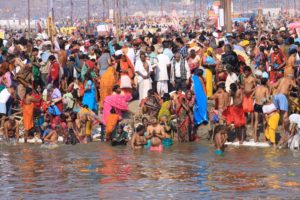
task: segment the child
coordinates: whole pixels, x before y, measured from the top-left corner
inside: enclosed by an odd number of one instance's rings
[[[216,149],[215,152],[216,155],[223,155],[224,153],[225,147],[225,143],[227,139],[227,127],[223,125],[219,125],[215,127],[214,132],[214,141]]]

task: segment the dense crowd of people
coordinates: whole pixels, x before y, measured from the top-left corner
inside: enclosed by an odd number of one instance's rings
[[[0,112],[2,116],[1,125],[5,141],[18,141],[23,136],[26,143],[29,138],[38,137],[45,143],[56,144],[61,136],[65,144],[87,143],[94,139],[95,127],[101,127],[101,140],[110,141],[112,145],[123,145],[129,142],[134,150],[148,146],[152,150],[161,150],[165,147],[172,145],[173,141],[184,142],[199,140],[197,132],[202,131],[200,127],[209,125],[218,151],[224,151],[224,141],[238,141],[242,144],[246,138],[253,138],[257,143],[263,138],[274,146],[287,144],[292,148],[299,146],[299,135],[297,131],[297,124],[300,129],[299,96],[300,38],[295,31],[283,27],[269,32],[246,31],[239,29],[232,33],[225,33],[221,30],[205,31],[195,31],[191,29],[176,31],[169,28],[163,31],[158,28],[153,32],[138,32],[133,29],[126,30],[120,37],[88,35],[75,31],[71,36],[58,35],[52,39],[38,37],[26,39],[22,34],[1,41],[0,60]],[[130,124],[124,122],[124,113],[129,112],[128,103],[133,100],[138,100],[139,110],[134,114],[141,117],[131,127],[133,132],[128,131]],[[282,124],[281,138],[275,137],[280,123]],[[208,101],[214,101],[214,107],[209,106]],[[21,120],[16,119],[19,114]]]

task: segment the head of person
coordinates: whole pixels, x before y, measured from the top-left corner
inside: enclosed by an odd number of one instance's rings
[[[52,62],[56,60],[56,59],[54,55],[50,55],[48,59],[51,63]]]
[[[118,93],[116,94],[120,94],[121,93],[121,89],[119,85],[115,85],[113,88],[113,92]]]
[[[207,47],[206,53],[208,56],[212,56],[213,52],[213,48],[209,47],[208,49]]]
[[[117,128],[117,133],[120,134],[123,132],[123,126],[121,125],[120,124]]]
[[[196,56],[196,52],[193,48],[190,52],[190,56],[193,58],[197,57]]]
[[[147,93],[148,95],[148,97],[154,96],[154,90],[153,89],[149,89]]]
[[[151,54],[152,50],[151,51],[151,47],[147,46],[149,47],[146,47],[146,52],[147,54]]]
[[[143,136],[145,131],[145,126],[143,124],[139,124],[136,128],[136,133],[140,135],[141,136]]]
[[[141,61],[144,62],[146,61],[146,57],[145,53],[141,53],[140,56]]]
[[[26,88],[26,93],[24,94],[28,95],[32,95],[33,91],[31,88]]]
[[[193,95],[192,91],[190,90],[189,89],[186,93],[186,97],[188,100],[192,99]]]
[[[111,114],[115,114],[116,112],[114,108],[113,107],[110,111]]]
[[[143,117],[142,119],[142,123],[146,128],[149,124],[149,121],[147,117]]]
[[[195,75],[197,75],[199,77],[203,77],[203,70],[201,69],[196,69],[195,71]]]
[[[225,91],[226,85],[225,87],[225,82],[221,82],[223,83],[219,83],[218,86],[217,86],[219,90],[221,90]]]
[[[85,74],[85,80],[88,81],[88,80],[92,80],[91,72],[90,74],[89,72]]]
[[[180,62],[181,58],[181,54],[177,52],[174,57],[175,57],[176,62]]]
[[[252,74],[252,71],[250,67],[249,66],[245,66],[244,69],[244,73],[246,77],[247,77]]]
[[[226,44],[224,47],[224,49],[225,53],[229,53],[232,52],[232,46],[230,44]]]
[[[43,131],[47,129],[49,126],[50,125],[46,122],[44,122],[41,126],[41,128]]]
[[[171,98],[170,94],[169,93],[165,93],[162,98],[163,102],[169,101]]]
[[[48,96],[49,95],[51,95],[54,89],[53,84],[48,84],[46,89],[47,89]]]
[[[163,54],[164,49],[162,47],[158,49],[158,54]]]
[[[36,56],[34,57],[38,56],[39,50],[37,48],[33,48],[32,51],[32,56]]]
[[[162,115],[164,116],[161,116],[160,121],[160,123],[164,124],[168,122],[168,119],[166,115]]]
[[[273,48],[274,53],[277,54],[279,53],[279,48],[276,44]]]
[[[268,79],[266,78],[262,78],[261,81],[261,85],[266,86],[268,82]]]
[[[238,88],[237,84],[236,83],[232,83],[231,85],[230,83],[230,88],[231,94],[235,94],[237,92]]]
[[[122,63],[123,62],[127,62],[127,60],[126,55],[122,55],[121,58]]]
[[[8,120],[12,123],[16,122],[15,121],[15,117],[12,115],[8,117]]]

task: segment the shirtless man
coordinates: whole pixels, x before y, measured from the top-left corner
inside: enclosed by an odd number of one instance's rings
[[[57,125],[55,128],[55,130],[52,130],[44,139],[45,143],[48,144],[57,144],[58,140],[58,132],[59,132],[61,128],[60,125]]]
[[[152,125],[148,126],[147,131],[146,139],[151,139],[151,145],[150,150],[158,150],[158,151],[162,150],[162,139],[164,138],[165,134],[164,128],[159,124],[157,118],[154,118],[154,116],[151,120],[151,124]]]
[[[20,142],[19,141],[19,124],[11,115],[4,123],[3,127],[4,129],[4,136],[6,141],[9,142],[14,142],[15,139],[16,143]]]
[[[251,127],[252,129],[254,125],[253,122],[253,106],[254,102],[253,97],[256,86],[256,80],[252,74],[251,68],[249,66],[245,66],[244,69],[244,74],[245,74],[243,87],[244,91],[243,104],[243,109],[246,114],[246,116],[249,112],[251,116]]]
[[[289,94],[292,89],[293,88],[297,88],[297,85],[294,79],[294,74],[292,73],[286,73],[284,77],[279,80],[274,86],[275,90],[276,89],[274,97],[274,103],[278,110],[280,110],[281,117],[282,115],[283,117],[283,128],[285,133],[288,133],[289,128],[288,109],[288,98]]]
[[[140,149],[144,148],[144,145],[148,143],[147,142],[145,135],[144,137],[145,128],[144,125],[139,125],[136,129],[136,131],[133,136],[131,140],[131,148],[134,149]]]
[[[215,108],[213,109],[213,113],[214,115],[216,111],[218,113],[217,117],[218,115],[219,124],[223,124],[223,120],[222,115],[223,111],[230,105],[230,94],[226,92],[225,84],[224,82],[219,84],[218,85],[218,89],[215,94],[211,97],[207,98],[210,100],[215,100]],[[213,117],[211,115],[211,122]]]
[[[227,113],[227,118],[229,118],[229,122],[234,125],[235,128],[237,133],[241,133],[239,134],[236,135],[239,136],[239,135],[241,136],[236,138],[240,141],[240,144],[243,144],[244,140],[245,129],[246,121],[242,105],[243,101],[243,93],[241,89],[239,89],[236,83],[232,83],[230,86],[231,95],[233,99],[233,103],[229,108],[229,113]]]
[[[270,96],[269,88],[267,86],[268,79],[264,78],[262,78],[261,81],[261,85],[257,86],[254,93],[255,97],[254,112],[254,134],[253,134],[255,142],[259,141],[258,140],[257,135],[257,131],[259,118],[259,114],[262,114],[263,112],[262,108],[263,106],[264,101]]]

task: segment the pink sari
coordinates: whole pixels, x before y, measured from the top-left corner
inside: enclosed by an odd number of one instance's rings
[[[103,111],[102,120],[103,124],[106,125],[106,121],[107,117],[110,113],[111,109],[114,108],[116,112],[120,117],[121,120],[122,118],[122,112],[127,111],[128,109],[127,101],[128,103],[131,99],[132,97],[131,95],[127,95],[115,94],[113,95],[107,96],[104,101],[103,107]]]

